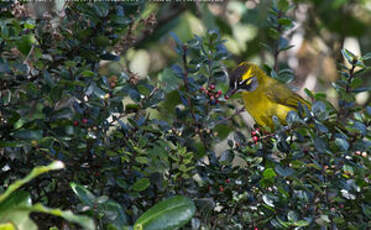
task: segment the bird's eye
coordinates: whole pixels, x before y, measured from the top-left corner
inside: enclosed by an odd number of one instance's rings
[[[256,88],[258,84],[257,77],[255,76],[253,76],[247,79],[245,79],[239,82],[237,87],[238,87],[237,89],[245,91],[254,91]]]

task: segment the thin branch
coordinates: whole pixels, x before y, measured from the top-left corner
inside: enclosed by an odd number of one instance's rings
[[[184,5],[179,6],[181,7],[177,7],[177,10],[173,11],[169,11],[172,12],[163,17],[159,19],[158,20],[151,30],[152,31],[156,31],[162,26],[163,26],[177,17],[186,10],[186,6],[185,8]],[[136,38],[135,38],[134,42],[132,46],[135,47],[139,46],[140,44],[148,38],[150,34],[148,33],[142,33],[141,35]]]
[[[32,46],[23,63],[26,64],[28,64],[28,60],[32,54],[34,50],[35,46],[33,43]]]
[[[231,115],[227,117],[226,117],[223,119],[216,122],[216,125],[225,123],[226,122],[230,120],[235,116],[241,114],[245,109],[245,107],[241,107],[241,108],[237,110]]]
[[[352,64],[352,67],[349,72],[349,78],[347,79],[346,90],[347,93],[350,93],[351,89],[351,85],[350,87],[352,81],[354,77],[354,72],[356,65],[354,64],[358,61],[355,59]]]

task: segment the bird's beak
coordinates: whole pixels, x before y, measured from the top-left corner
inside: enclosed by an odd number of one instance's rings
[[[237,89],[231,88],[229,88],[229,89],[225,95],[226,98],[230,98],[231,96],[237,92]]]

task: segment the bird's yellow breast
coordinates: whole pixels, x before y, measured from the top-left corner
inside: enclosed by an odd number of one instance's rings
[[[250,115],[255,119],[256,123],[263,127],[267,126],[273,129],[274,125],[272,118],[274,116],[278,117],[282,123],[285,123],[287,113],[293,109],[287,106],[279,104],[273,102],[265,95],[264,88],[258,86],[258,89],[252,92],[243,92],[242,95],[243,101],[244,99],[245,106]]]

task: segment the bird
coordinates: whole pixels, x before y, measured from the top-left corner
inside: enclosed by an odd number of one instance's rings
[[[275,126],[272,119],[274,115],[280,120],[281,124],[286,124],[286,117],[289,111],[297,111],[299,103],[303,106],[307,106],[309,110],[311,107],[310,103],[300,96],[292,91],[288,86],[269,76],[256,64],[248,62],[242,62],[233,70],[229,76],[229,88],[224,97],[227,99],[234,94],[240,92],[247,111],[254,119],[257,124],[263,127],[268,127],[272,130]]]

